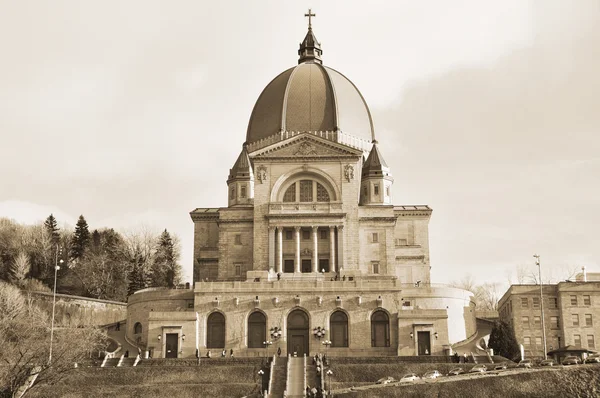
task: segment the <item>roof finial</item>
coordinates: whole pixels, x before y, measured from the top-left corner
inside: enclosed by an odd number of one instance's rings
[[[311,9],[309,7],[308,14],[305,14],[305,17],[308,17],[309,21],[308,28],[310,29],[312,28],[311,21],[311,17],[316,17],[316,14],[313,14]]]
[[[321,56],[322,52],[321,45],[317,40],[312,30],[312,17],[316,17],[316,14],[312,13],[312,9],[309,9],[307,14],[304,16],[309,18],[308,31],[302,43],[300,43],[300,47],[298,51],[299,59],[298,63],[311,62],[322,64]]]

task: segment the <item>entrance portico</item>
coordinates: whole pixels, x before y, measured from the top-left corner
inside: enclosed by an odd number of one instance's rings
[[[311,225],[307,226],[289,225],[278,225],[269,227],[269,251],[270,269],[279,274],[290,273],[290,269],[284,265],[290,260],[294,261],[293,273],[304,273],[339,272],[343,267],[341,254],[343,247],[343,225]],[[320,245],[319,240],[323,241]]]

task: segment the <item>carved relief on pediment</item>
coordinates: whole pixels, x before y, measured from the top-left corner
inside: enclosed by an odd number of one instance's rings
[[[347,151],[343,149],[327,145],[312,139],[303,139],[285,144],[280,147],[255,155],[260,158],[283,157],[324,157],[349,156],[347,155],[356,156],[351,151]]]

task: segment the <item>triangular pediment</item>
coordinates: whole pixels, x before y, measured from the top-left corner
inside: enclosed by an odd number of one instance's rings
[[[251,158],[256,159],[289,158],[316,158],[320,159],[346,157],[357,157],[362,156],[363,151],[342,144],[306,133],[292,137],[288,139],[257,150],[249,154]]]

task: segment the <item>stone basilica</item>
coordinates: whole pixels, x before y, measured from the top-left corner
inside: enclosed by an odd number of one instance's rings
[[[193,357],[211,350],[215,353],[233,349],[236,356],[261,356],[281,348],[282,353],[313,354],[326,348],[330,356],[371,356],[444,355],[476,335],[475,309],[471,292],[430,283],[428,224],[433,211],[427,205],[393,205],[393,177],[377,141],[372,119],[367,103],[355,85],[338,71],[323,65],[321,47],[309,23],[308,32],[300,44],[298,64],[275,77],[260,94],[250,117],[245,141],[227,179],[228,201],[226,208],[196,208],[190,214],[194,224],[194,288],[187,290],[145,289],[132,295],[128,301],[127,339],[150,352],[153,357]]]

